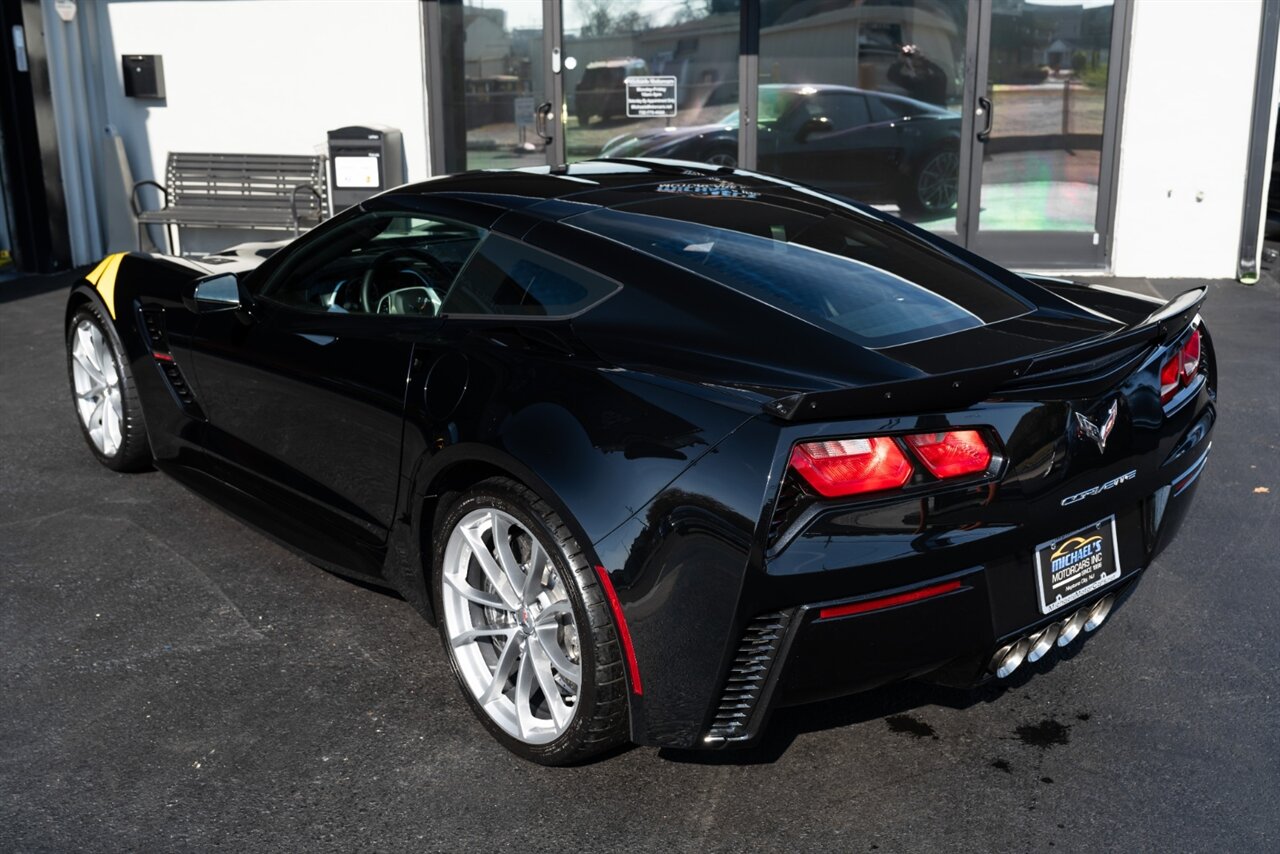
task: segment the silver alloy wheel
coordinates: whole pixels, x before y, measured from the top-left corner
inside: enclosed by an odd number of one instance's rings
[[[736,168],[738,164],[736,155],[725,152],[718,152],[707,158],[707,163],[715,166]]]
[[[920,203],[929,211],[944,211],[950,209],[957,202],[959,159],[958,155],[952,152],[941,152],[927,162],[917,179],[917,193]]]
[[[512,736],[528,744],[547,744],[564,733],[576,713],[581,683],[581,651],[577,625],[565,585],[545,549],[524,525],[505,511],[483,507],[466,514],[450,532],[443,559],[443,618],[452,652],[467,689],[493,721]]]
[[[102,330],[88,319],[81,319],[75,329],[71,347],[73,381],[76,407],[83,425],[98,451],[108,457],[116,455],[123,441],[123,413],[120,386],[120,370],[110,346]]]

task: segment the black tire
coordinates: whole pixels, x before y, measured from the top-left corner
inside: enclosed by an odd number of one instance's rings
[[[724,168],[737,168],[738,164],[737,153],[737,148],[723,145],[718,145],[708,150],[703,160],[709,164]]]
[[[76,308],[67,330],[67,368],[73,408],[84,439],[91,452],[106,467],[118,472],[135,472],[150,469],[152,460],[145,424],[134,378],[113,322],[108,319],[97,303],[88,300]],[[80,412],[76,393],[73,351],[73,341],[83,323],[88,323],[100,333],[114,361],[114,367],[117,378],[122,415],[120,425],[121,440],[112,453],[105,452],[96,445]]]
[[[944,215],[955,208],[958,190],[959,164],[958,154],[954,149],[943,148],[928,154],[911,174],[900,195],[899,205],[904,213],[916,215]],[[940,177],[950,183],[944,188],[939,183]]]
[[[622,650],[605,593],[583,550],[556,512],[530,489],[510,478],[496,477],[477,483],[437,516],[432,547],[432,591],[442,642],[459,686],[474,714],[498,741],[521,758],[552,767],[586,761],[625,742],[628,731],[628,697]],[[559,738],[543,744],[530,744],[507,733],[481,706],[465,682],[450,637],[444,602],[443,576],[445,552],[451,532],[468,513],[485,508],[507,512],[537,538],[564,584],[578,629],[582,678],[573,718]]]

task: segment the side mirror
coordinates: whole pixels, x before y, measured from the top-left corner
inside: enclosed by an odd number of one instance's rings
[[[238,309],[245,303],[238,277],[230,272],[203,277],[195,282],[190,295],[183,301],[189,309],[197,313],[207,313]]]
[[[832,132],[834,129],[830,120],[826,116],[811,117],[803,123],[798,132],[796,137],[797,141],[803,143],[812,135]]]

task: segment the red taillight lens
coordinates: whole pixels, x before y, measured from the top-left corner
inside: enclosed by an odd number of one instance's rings
[[[940,478],[948,478],[985,471],[991,462],[991,453],[979,432],[972,430],[955,431],[910,435],[906,437],[906,441],[932,474]]]
[[[822,496],[832,498],[901,487],[911,477],[912,467],[893,439],[883,437],[873,437],[802,443],[794,448],[790,462],[791,466]]]
[[[1167,403],[1173,398],[1180,387],[1180,355],[1174,355],[1162,366],[1160,374],[1160,398],[1162,404]]]
[[[1189,337],[1177,353],[1169,358],[1161,367],[1160,380],[1160,395],[1162,404],[1168,403],[1176,394],[1180,388],[1185,387],[1194,379],[1199,369],[1201,357],[1201,338],[1199,329],[1193,329]]]
[[[1184,385],[1189,383],[1194,377],[1199,367],[1201,352],[1200,332],[1195,328],[1181,350],[1181,377]]]

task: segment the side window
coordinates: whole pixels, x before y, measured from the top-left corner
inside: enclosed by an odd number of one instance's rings
[[[303,310],[329,313],[437,316],[446,293],[484,234],[480,229],[414,214],[370,213],[353,219],[300,247],[293,257],[286,260],[265,284],[262,295],[272,300]]]
[[[812,98],[811,113],[825,117],[831,122],[833,131],[844,131],[868,124],[870,120],[864,96],[857,94],[824,94],[820,93]]]
[[[549,254],[500,235],[490,235],[475,254],[444,301],[442,312],[447,314],[546,317],[574,315],[612,295],[621,287],[617,283]]]
[[[872,121],[877,122],[895,121],[908,115],[908,112],[901,109],[903,105],[895,99],[886,98],[878,96],[868,96],[867,99],[870,109]]]

